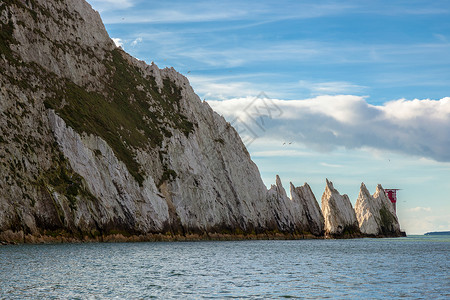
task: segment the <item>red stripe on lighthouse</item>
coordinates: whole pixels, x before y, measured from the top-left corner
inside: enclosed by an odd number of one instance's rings
[[[390,200],[392,203],[396,203],[397,199],[396,197],[396,193],[397,189],[386,189],[385,191],[386,195]]]

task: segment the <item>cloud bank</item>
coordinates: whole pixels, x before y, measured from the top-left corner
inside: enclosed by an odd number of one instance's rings
[[[335,96],[319,96],[314,98],[302,100],[280,100],[263,97],[251,98],[244,98],[220,101],[208,101],[211,107],[221,114],[236,127],[245,141],[245,135],[262,136],[287,141],[294,141],[320,151],[330,151],[339,146],[351,149],[366,147],[381,150],[395,151],[406,154],[429,158],[439,161],[450,162],[450,97],[437,100],[408,100],[402,99],[388,102],[381,105],[370,105],[364,97],[348,95],[337,95]]]
[[[408,211],[413,212],[430,212],[433,210],[429,207],[416,207],[408,209]]]

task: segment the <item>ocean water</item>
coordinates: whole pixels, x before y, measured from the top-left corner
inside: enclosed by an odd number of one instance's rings
[[[237,298],[265,299],[270,298],[303,298],[364,299],[368,298],[385,299],[411,298],[418,299],[450,299],[450,236],[433,237],[425,236],[414,236],[406,238],[385,239],[261,241],[209,242],[104,243],[78,244],[0,246],[0,299],[137,299],[160,298],[164,299]]]

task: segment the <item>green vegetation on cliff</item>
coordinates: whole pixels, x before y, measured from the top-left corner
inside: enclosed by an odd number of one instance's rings
[[[392,225],[395,220],[395,219],[391,212],[385,206],[384,205],[380,211],[380,215],[381,219],[380,222],[381,222],[380,226],[382,231],[382,234],[387,235],[389,235],[390,234],[392,230],[391,229]]]
[[[100,136],[110,145],[119,159],[126,164],[127,168],[133,177],[142,185],[144,173],[135,159],[135,149],[160,148],[164,137],[170,137],[172,133],[167,128],[172,128],[180,131],[188,136],[194,127],[180,111],[181,89],[166,77],[163,81],[163,87],[159,89],[154,77],[144,78],[139,69],[130,65],[124,58],[121,50],[116,49],[111,52],[111,58],[104,61],[109,73],[106,80],[104,93],[91,92],[67,80],[55,90],[54,96],[48,98],[45,102],[46,107],[54,109],[65,121],[72,128],[79,133],[83,132]]]

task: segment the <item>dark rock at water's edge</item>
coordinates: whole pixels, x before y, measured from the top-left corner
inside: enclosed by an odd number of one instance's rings
[[[429,236],[440,235],[450,235],[450,231],[441,231],[437,232],[428,232],[423,235],[425,235]]]
[[[326,237],[326,220],[331,214],[322,212],[308,184],[298,187],[290,185],[291,199],[287,196],[280,179],[268,191],[263,183],[257,167],[252,161],[236,130],[196,95],[186,78],[171,68],[160,69],[154,64],[149,65],[132,57],[115,45],[108,35],[98,13],[84,0],[0,0],[0,174],[0,241],[22,243],[127,240],[195,239],[273,237],[293,238]],[[335,232],[341,237],[353,237],[360,229],[345,227]],[[338,220],[351,211],[334,207],[333,212]],[[391,228],[393,217],[385,213],[383,228]],[[358,225],[352,218],[351,226]]]

